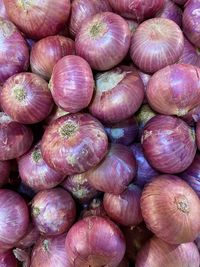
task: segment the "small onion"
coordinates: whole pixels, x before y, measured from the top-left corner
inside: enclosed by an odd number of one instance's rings
[[[10,250],[7,251],[3,253],[0,253],[0,266],[3,267],[16,267],[18,266],[17,261],[12,251]]]
[[[184,38],[184,49],[182,54],[180,58],[179,59],[179,63],[181,63],[190,64],[195,66],[200,67],[200,50],[194,46],[194,45],[187,40],[187,38]]]
[[[149,229],[159,238],[170,244],[178,244],[190,242],[195,240],[199,234],[200,224],[200,203],[199,199],[197,195],[189,185],[184,181],[176,176],[172,175],[160,175],[147,185],[143,191],[141,199],[141,208],[143,217]]]
[[[129,29],[128,25],[124,19],[116,14],[109,12],[104,12],[97,14],[87,20],[82,26],[79,32],[77,33],[75,43],[76,53],[87,61],[93,69],[104,71],[110,69],[120,63],[124,58],[128,52],[130,45],[131,37],[131,33]]]
[[[196,125],[196,136],[197,146],[200,151],[200,123],[199,121]]]
[[[96,216],[107,217],[107,215],[103,205],[103,201],[102,200],[98,198],[94,198],[91,202],[87,208],[83,209],[83,210],[81,214],[81,218],[84,218],[90,216]]]
[[[11,169],[11,162],[9,161],[0,161],[0,186],[2,186],[8,183],[9,181],[9,177]]]
[[[143,71],[149,73],[153,73],[167,66],[177,62],[179,58],[183,52],[184,42],[183,35],[178,25],[173,21],[168,19],[162,18],[155,18],[148,20],[139,25],[132,39],[131,46],[131,57],[134,63]]]
[[[8,19],[8,16],[5,8],[4,1],[5,0],[0,0],[0,17],[5,18],[3,19]]]

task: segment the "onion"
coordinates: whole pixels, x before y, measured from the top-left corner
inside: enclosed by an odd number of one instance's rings
[[[55,35],[57,36],[50,36],[42,39],[37,42],[33,47],[31,51],[30,60],[31,68],[33,73],[35,73],[39,75],[46,80],[49,80],[51,76],[53,69],[54,65],[58,62],[58,60],[67,55],[74,54],[75,52],[75,48],[74,41],[70,39],[63,36]]]
[[[31,146],[33,140],[33,136],[31,130],[26,126],[12,120],[6,113],[0,112],[0,160],[7,160],[16,158],[22,155],[26,152],[28,151]]]
[[[103,161],[97,166],[87,172],[87,178],[89,182],[92,186],[98,190],[109,193],[114,194],[120,194],[126,189],[128,184],[132,181],[136,174],[137,170],[136,162],[134,157],[128,147],[124,146],[120,144],[111,144],[109,151],[107,155]]]
[[[144,247],[142,248],[137,257],[136,263],[135,267],[159,267],[161,266],[170,267],[174,266],[179,267],[189,267],[187,266],[195,267],[199,267],[200,261],[199,254],[196,246],[194,243],[190,243],[182,244],[178,246],[168,244],[159,239],[155,237],[154,237],[146,243]]]
[[[98,74],[96,77],[96,88],[94,97],[89,109],[94,116],[107,123],[114,123],[119,122],[128,118],[134,114],[138,110],[141,105],[143,101],[144,95],[144,87],[142,81],[137,72],[134,68],[125,66],[120,66],[104,73]]]
[[[18,266],[17,261],[14,255],[11,250],[9,250],[3,253],[0,253],[0,266],[3,267],[16,267]]]
[[[111,219],[118,223],[122,225],[131,226],[135,226],[139,224],[143,219],[141,214],[140,205],[141,189],[137,186],[133,184],[130,184],[125,191],[118,195],[111,194],[107,193],[104,194],[103,204],[106,212]]]
[[[32,73],[20,73],[9,78],[5,83],[2,89],[0,97],[1,105],[4,111],[16,121],[26,124],[31,124],[36,123],[41,121],[47,117],[51,111],[53,107],[53,100],[50,91],[49,91],[47,82],[45,81],[37,75]]]
[[[188,41],[187,38],[184,38],[184,48],[183,53],[179,59],[179,63],[181,63],[190,64],[195,66],[200,67],[200,53],[199,49],[193,46],[193,44]]]
[[[16,24],[18,28],[28,36],[34,39],[40,39],[47,36],[57,34],[62,28],[66,22],[69,16],[70,10],[70,0],[56,0],[58,1],[45,0],[41,1],[41,0],[34,1],[30,0],[20,0],[20,2],[17,0],[6,0],[4,2],[9,18]]]
[[[75,113],[79,111],[88,106],[92,98],[93,93],[94,83],[92,71],[89,65],[85,60],[80,57],[74,55],[70,55],[63,58],[58,61],[53,70],[50,82],[50,89],[55,102],[57,105],[66,111],[71,113]]]
[[[183,171],[189,167],[195,157],[196,149],[195,135],[193,130],[184,122],[180,119],[175,117],[161,115],[157,115],[150,120],[145,126],[141,141],[145,156],[151,165],[159,171],[165,173],[178,173]]]
[[[87,20],[82,26],[79,32],[77,33],[75,42],[76,54],[86,59],[92,68],[101,71],[110,69],[120,63],[124,58],[129,50],[131,37],[131,33],[129,29],[128,25],[124,19],[116,14],[109,12],[104,12],[97,14]]]
[[[125,241],[123,236],[120,230],[114,223],[107,219],[100,217],[95,216],[91,216],[81,220],[74,224],[67,234],[66,241],[66,250],[68,254],[70,262],[73,266],[80,267],[93,266],[97,267],[106,266],[116,266],[120,263],[124,256],[125,250]]]
[[[196,136],[197,146],[200,151],[200,123],[199,121],[196,125]]]
[[[97,216],[106,217],[107,219],[107,215],[105,210],[103,204],[102,200],[98,198],[94,198],[91,202],[87,208],[83,209],[83,210],[81,214],[81,218],[84,218],[90,216]]]
[[[177,62],[179,58],[183,52],[184,42],[183,35],[180,28],[176,23],[171,20],[163,18],[155,18],[148,20],[139,25],[132,39],[131,46],[131,57],[134,63],[143,71],[149,73],[153,73],[167,66]]]
[[[29,62],[29,52],[28,47],[25,40],[22,36],[20,32],[18,30],[14,25],[14,24],[9,21],[2,18],[0,18],[0,44],[1,42],[0,51],[0,59],[1,63],[0,68],[0,85],[4,85],[3,84],[8,78],[14,74],[27,70]]]
[[[8,183],[9,181],[9,177],[11,169],[11,162],[9,161],[0,161],[0,186],[2,186]]]
[[[146,93],[146,89],[149,81],[151,77],[152,76],[148,74],[141,71],[138,71],[138,73],[143,82],[145,91]]]
[[[57,171],[63,172],[66,175],[70,175],[84,172],[97,165],[104,157],[107,152],[108,140],[105,132],[102,125],[94,118],[88,114],[79,113],[72,115],[66,115],[61,117],[53,122],[47,129],[44,134],[41,145],[42,154],[44,159],[48,165]]]
[[[186,115],[182,116],[182,119],[188,123],[189,125],[194,126],[195,123],[199,121],[200,121],[200,105],[197,106],[189,111]]]
[[[4,1],[5,0],[0,0],[0,17],[5,18],[3,19],[8,19],[8,16],[5,8]]]
[[[50,114],[45,120],[43,125],[45,129],[48,125],[50,125],[55,119],[56,121],[56,119],[68,114],[68,112],[67,112],[55,105],[54,106],[52,112]]]
[[[32,214],[33,220],[39,231],[44,235],[56,235],[61,234],[67,231],[75,220],[76,212],[76,206],[74,200],[68,192],[61,188],[52,189],[41,191],[33,198],[32,205]]]
[[[141,199],[141,208],[143,217],[149,229],[159,238],[170,244],[178,244],[190,242],[195,240],[199,234],[200,224],[200,202],[198,197],[191,187],[184,181],[176,176],[172,175],[160,175],[147,185],[143,191]]]
[[[183,5],[189,0],[174,0],[172,1],[179,5]]]

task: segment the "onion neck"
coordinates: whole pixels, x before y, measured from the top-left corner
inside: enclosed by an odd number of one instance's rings
[[[97,37],[99,38],[103,36],[104,36],[105,32],[106,34],[107,29],[106,24],[102,22],[96,22],[94,23],[93,23],[89,30],[90,36],[93,38],[97,38]]]
[[[32,153],[32,158],[34,162],[38,163],[42,158],[41,150],[38,148],[39,149],[35,149]]]
[[[177,208],[177,209],[186,214],[188,214],[190,212],[190,208],[189,203],[187,199],[184,195],[177,195],[179,196],[175,197],[175,201]]]
[[[67,138],[67,139],[73,136],[77,131],[79,127],[78,126],[75,122],[71,121],[66,122],[63,126],[60,127],[60,134],[63,138]]]
[[[48,252],[49,250],[49,240],[45,239],[43,242],[43,249]]]
[[[17,3],[18,6],[25,10],[26,10],[32,6],[33,2],[33,0],[18,0]]]
[[[15,87],[13,90],[15,96],[16,97],[14,98],[20,102],[24,101],[26,99],[27,93],[26,95],[26,90],[22,87]]]

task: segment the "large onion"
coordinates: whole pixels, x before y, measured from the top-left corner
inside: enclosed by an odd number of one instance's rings
[[[179,63],[181,63],[190,64],[195,66],[200,67],[200,53],[199,49],[194,46],[191,42],[189,42],[187,38],[184,38],[184,49],[182,54],[180,58],[179,59]]]
[[[8,183],[9,181],[9,177],[11,169],[11,162],[9,161],[0,161],[0,186],[2,186]]]
[[[18,265],[17,261],[12,251],[10,250],[7,251],[3,253],[0,253],[0,266],[3,267],[17,267]]]

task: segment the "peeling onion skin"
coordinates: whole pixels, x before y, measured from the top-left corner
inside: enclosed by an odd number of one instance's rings
[[[199,233],[200,225],[200,202],[198,196],[188,184],[180,178],[176,176],[172,175],[159,175],[150,183],[145,187],[142,193],[141,201],[141,205],[142,215],[147,226],[157,237],[170,244],[178,244],[190,242],[194,241],[197,237]]]
[[[131,33],[127,23],[123,18],[116,14],[109,12],[103,12],[93,16],[87,20],[78,32],[76,36],[75,43],[76,54],[86,60],[90,64],[91,68],[96,70],[103,71],[108,70],[112,68],[118,64],[124,59],[128,52],[130,45],[131,37]]]
[[[47,0],[5,0],[4,3],[9,17],[11,21],[17,25],[17,27],[29,37],[33,39],[40,39],[48,36],[57,34],[62,28],[65,24],[69,16],[70,10],[70,0],[59,0],[55,1]],[[40,12],[37,11],[40,10]]]
[[[46,130],[43,136],[41,146],[42,155],[44,159],[50,167],[59,172],[69,175],[81,173],[87,171],[91,168],[95,166],[103,159],[107,152],[108,146],[108,139],[103,127],[100,122],[90,115],[86,113],[76,113],[78,114],[66,115],[61,117],[52,122],[52,123]],[[51,146],[48,145],[51,143]]]
[[[9,161],[0,161],[0,187],[8,183],[9,181],[9,177],[11,169],[11,162]]]
[[[178,173],[183,171],[189,167],[193,160],[195,156],[196,150],[196,142],[195,137],[194,130],[189,127],[185,122],[178,118],[169,116],[161,115],[157,115],[150,120],[146,125],[143,133],[141,142],[145,157],[154,168],[163,173]]]
[[[58,61],[59,60],[63,57],[67,55],[71,55],[75,54],[75,46],[74,41],[69,38],[67,38],[63,36],[55,35],[57,36],[50,36],[42,39],[37,42],[36,42],[31,51],[30,58],[30,63],[32,72],[41,76],[43,79],[48,80],[50,79],[53,69],[53,68]]]
[[[184,40],[184,48],[183,53],[179,59],[179,63],[181,63],[190,64],[195,66],[200,67],[200,51],[185,37]]]
[[[132,60],[134,64],[140,68],[143,72],[150,73],[154,73],[159,70],[169,65],[176,63],[183,52],[184,45],[184,41],[183,34],[181,30],[177,24],[173,21],[165,18],[155,18],[148,20],[139,25],[132,39],[130,51]]]
[[[12,251],[10,250],[7,251],[3,253],[0,253],[0,266],[3,267],[17,267],[18,265],[17,261]]]
[[[83,219],[74,224],[67,234],[65,246],[69,257],[70,263],[75,267],[85,267],[90,266],[97,267],[106,266],[117,267],[120,263],[124,256],[125,252],[125,242],[124,237],[122,233],[118,227],[111,221],[107,219],[101,217],[95,216],[91,216]]]

